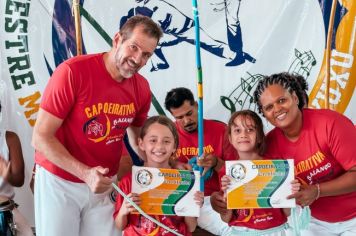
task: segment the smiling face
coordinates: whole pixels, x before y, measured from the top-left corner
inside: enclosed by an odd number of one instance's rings
[[[198,123],[197,104],[195,103],[191,104],[191,102],[187,100],[185,100],[183,104],[180,107],[176,108],[170,108],[171,113],[174,117],[180,127],[182,127],[185,131],[189,132],[193,132],[197,129]]]
[[[176,150],[176,145],[174,137],[171,131],[168,127],[158,123],[152,123],[148,128],[144,137],[139,139],[139,146],[142,151],[146,153],[147,161],[147,166],[161,168],[169,168],[169,159],[173,154]]]
[[[241,116],[237,116],[234,120],[232,125],[231,127],[231,131],[229,135],[229,140],[230,142],[238,152],[241,157],[242,155],[240,154],[245,153],[253,153],[257,152],[257,135],[256,126],[254,122],[250,117],[246,116],[245,117]]]
[[[267,87],[263,92],[260,97],[260,102],[262,107],[262,111],[265,117],[270,123],[276,127],[280,128],[284,131],[290,130],[298,123],[296,122],[301,122],[301,112],[298,107],[298,100],[297,96],[293,93],[292,94],[285,89],[279,84],[274,84]]]
[[[149,36],[143,32],[142,26],[137,26],[132,32],[129,38],[128,37],[125,41],[119,33],[115,35],[115,56],[115,66],[117,70],[117,74],[116,79],[121,80],[125,78],[130,78],[136,73],[143,67],[154,52],[157,45],[157,39]]]

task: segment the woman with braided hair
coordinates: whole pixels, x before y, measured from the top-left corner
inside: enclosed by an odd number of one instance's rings
[[[303,102],[304,100],[304,104],[303,108],[307,108],[308,107],[309,99],[307,91],[308,91],[308,84],[306,80],[303,76],[296,74],[292,76],[287,76],[293,81],[295,81],[300,88],[298,88],[302,97]]]
[[[254,98],[260,112],[275,127],[267,136],[267,148],[265,156],[272,159],[293,158],[295,163],[295,175],[303,185],[300,191],[293,195],[301,206],[310,206],[312,218],[308,232],[303,233],[303,235],[356,235],[356,147],[355,143],[356,137],[356,130],[350,120],[337,112],[325,109],[311,109],[303,108],[305,101],[303,97],[303,88],[297,81],[296,76],[286,73],[280,73],[264,77],[259,83],[254,93]]]

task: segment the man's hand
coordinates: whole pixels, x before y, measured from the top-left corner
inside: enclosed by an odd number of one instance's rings
[[[221,191],[219,192],[213,192],[210,199],[212,208],[217,212],[220,214],[227,214],[228,210],[227,209],[227,204],[223,195],[223,192]]]
[[[108,168],[104,168],[100,166],[96,167],[90,168],[85,171],[85,175],[83,179],[84,182],[88,185],[92,192],[97,193],[103,193],[111,188],[111,184],[112,182],[110,178],[103,175],[108,174],[109,170]]]
[[[203,177],[209,169],[210,169],[214,170],[218,163],[218,158],[215,156],[211,154],[203,154],[201,157],[197,158],[197,165],[203,167],[204,169],[202,175]]]
[[[202,156],[197,159],[197,164],[202,167],[207,168],[215,168],[216,164],[217,166],[218,161],[217,157],[211,154],[203,154]]]

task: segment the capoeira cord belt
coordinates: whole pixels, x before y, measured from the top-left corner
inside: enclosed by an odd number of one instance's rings
[[[231,231],[226,235],[228,236],[232,236],[236,235],[245,236],[262,236],[264,235],[276,233],[289,228],[289,225],[286,223],[280,226],[269,229],[263,230],[255,230],[247,231],[243,229],[239,229],[235,227],[231,227]]]
[[[112,185],[117,192],[127,201],[142,215],[153,222],[159,226],[172,233],[178,236],[183,236],[183,235],[177,232],[165,225],[153,218],[146,213],[125,194],[115,183],[112,183]]]
[[[291,211],[291,216],[293,232],[295,236],[300,236],[301,234],[301,230],[307,229],[309,225],[311,218],[311,212],[309,206],[306,206],[300,209],[299,207],[299,214],[297,211],[298,208],[292,208]]]

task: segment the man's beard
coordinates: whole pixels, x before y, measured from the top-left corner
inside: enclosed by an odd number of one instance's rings
[[[189,124],[185,126],[184,125],[184,130],[191,133],[195,131],[196,131],[197,128],[196,123],[191,123]]]

